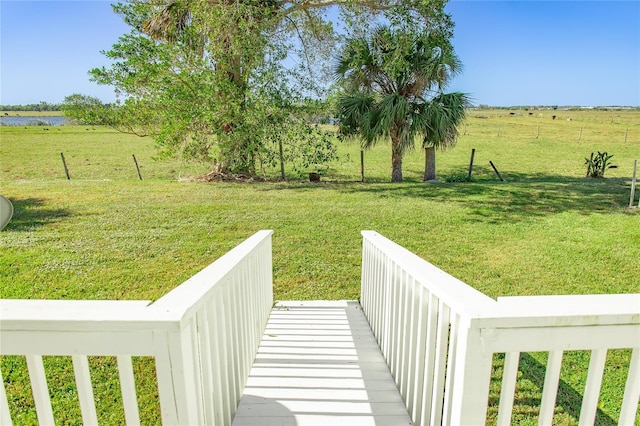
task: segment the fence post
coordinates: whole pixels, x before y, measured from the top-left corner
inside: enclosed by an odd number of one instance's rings
[[[70,180],[70,176],[69,172],[65,159],[64,154],[61,152],[60,154],[62,161],[65,173],[68,180]]]
[[[493,169],[497,175],[499,177],[500,181],[504,181],[496,167],[493,163],[492,161],[489,161],[490,164]]]
[[[136,167],[137,173],[140,181],[142,178],[139,166],[136,158],[134,154],[132,154],[132,157]]]
[[[472,148],[472,149],[469,166],[468,170],[468,174],[467,179],[469,180],[471,179],[473,163],[474,159],[475,152],[475,148]]]
[[[636,186],[637,170],[638,160],[634,160],[633,178],[632,179],[631,189],[629,207],[633,207],[633,204],[635,200],[635,190]],[[639,208],[640,206],[640,200],[639,202]]]
[[[281,180],[284,181],[286,180],[285,171],[284,161],[283,144],[282,139],[280,139],[279,142],[279,156],[280,168]]]

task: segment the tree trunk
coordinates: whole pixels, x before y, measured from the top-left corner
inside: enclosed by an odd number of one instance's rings
[[[423,181],[426,182],[431,181],[436,179],[436,151],[435,147],[426,147],[425,150],[425,170],[424,177]]]
[[[400,130],[392,129],[391,134],[392,156],[392,171],[391,182],[403,182],[402,169],[403,156],[404,152],[400,138]]]

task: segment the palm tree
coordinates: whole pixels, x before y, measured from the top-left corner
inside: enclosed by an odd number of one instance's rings
[[[454,143],[457,135],[456,127],[465,116],[465,107],[468,103],[467,95],[459,92],[445,94],[441,92],[450,79],[460,71],[461,64],[447,38],[428,32],[418,33],[379,26],[368,36],[352,38],[347,41],[337,61],[335,71],[345,90],[338,100],[340,125],[343,134],[360,137],[363,148],[368,149],[382,138],[391,137],[392,171],[391,182],[402,182],[402,164],[404,153],[415,145],[415,139],[421,137],[425,148],[445,147]]]
[[[468,99],[465,94],[458,92],[455,92],[446,94],[442,93],[433,98],[429,105],[431,109],[427,114],[429,118],[428,131],[424,133],[423,146],[425,150],[425,170],[423,181],[428,182],[436,179],[436,148],[445,149],[454,145],[457,139],[458,133],[457,126],[464,120],[466,111],[465,109],[468,104]]]

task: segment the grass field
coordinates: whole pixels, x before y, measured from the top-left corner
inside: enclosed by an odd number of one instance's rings
[[[640,292],[640,209],[628,209],[633,160],[640,159],[640,111],[532,111],[510,116],[508,111],[470,111],[455,149],[438,153],[438,183],[421,183],[424,161],[422,151],[409,152],[404,162],[405,184],[390,184],[390,147],[385,143],[365,153],[365,183],[360,180],[360,153],[356,143],[342,143],[339,157],[319,184],[306,183],[290,173],[290,182],[232,183],[206,183],[186,179],[207,172],[206,166],[173,160],[157,160],[153,142],[100,127],[0,127],[0,192],[15,204],[14,219],[0,235],[0,298],[102,299],[156,299],[259,229],[274,229],[274,290],[276,299],[356,299],[359,295],[361,229],[374,229],[492,297],[505,295],[619,293]],[[606,403],[620,395],[622,373],[614,369],[630,356],[624,351],[615,351],[613,366],[608,372],[598,423],[609,424],[618,417],[619,403]],[[2,366],[6,384],[20,395],[11,404],[28,408],[20,424],[32,424],[35,414],[29,403],[29,391],[17,373],[20,360],[4,359]],[[593,151],[609,151],[618,168],[607,171],[605,179],[585,179],[585,158]],[[575,424],[579,403],[568,397],[556,418],[557,424]],[[471,149],[476,149],[472,182],[445,183],[446,176],[467,172]],[[582,391],[585,378],[571,369],[562,378],[569,394]],[[80,423],[78,412],[62,402],[56,412],[65,424]],[[515,408],[522,424],[535,424],[535,413],[524,403]],[[518,386],[522,389],[536,389],[536,378],[523,375]],[[119,422],[107,405],[99,414],[106,424]],[[143,409],[145,423],[155,423],[158,411]],[[544,365],[544,355],[531,354],[525,361]],[[72,180],[66,179],[59,153],[64,153]],[[493,161],[506,182],[500,182],[488,163]],[[139,180],[131,155],[135,154],[144,180]],[[575,354],[576,365],[588,365],[582,354]],[[537,390],[523,395],[535,399]],[[275,169],[267,177],[278,176]]]
[[[60,111],[4,111],[0,110],[0,115],[13,116],[31,116],[40,117],[57,116],[61,116],[64,114]]]

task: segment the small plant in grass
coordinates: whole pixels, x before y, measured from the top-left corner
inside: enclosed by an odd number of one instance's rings
[[[445,181],[448,182],[469,182],[472,180],[467,173],[461,172],[455,172],[457,173],[452,173],[452,174],[445,177]]]
[[[589,158],[585,158],[585,165],[587,165],[587,170],[586,177],[599,178],[604,177],[604,174],[607,169],[617,168],[617,166],[609,163],[613,155],[609,155],[606,151],[602,152],[598,151],[597,156],[592,152]]]

